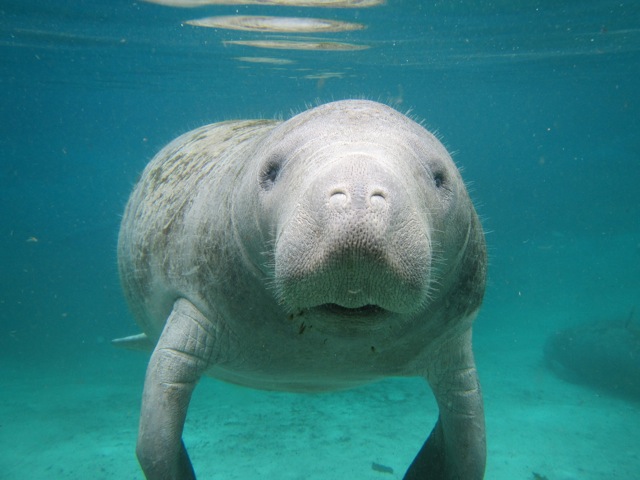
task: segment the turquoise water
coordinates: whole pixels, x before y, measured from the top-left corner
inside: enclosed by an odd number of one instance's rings
[[[486,401],[488,440],[487,479],[532,479],[537,474],[556,479],[634,478],[640,474],[640,457],[635,446],[640,412],[638,400],[559,379],[543,365],[544,340],[558,329],[599,321],[626,320],[640,325],[640,3],[603,1],[447,2],[391,1],[373,8],[305,8],[252,5],[182,8],[130,1],[19,1],[0,1],[0,149],[0,371],[4,379],[0,401],[0,478],[141,478],[133,451],[146,356],[112,349],[108,340],[138,331],[120,293],[115,254],[118,225],[127,197],[142,168],[163,145],[190,128],[225,119],[287,117],[319,102],[354,97],[385,101],[437,131],[463,172],[486,228],[491,262],[485,304],[475,326],[475,349]],[[437,415],[429,390],[417,380],[394,380],[334,395],[296,396],[244,390],[205,379],[196,391],[184,437],[202,479],[218,471],[222,478],[400,478],[431,429]],[[328,18],[364,24],[364,30],[320,34],[236,31],[189,26],[186,20],[231,14]],[[228,43],[235,40],[275,40],[338,41],[370,48],[350,51],[266,49]],[[372,462],[394,468],[392,474],[372,469]]]

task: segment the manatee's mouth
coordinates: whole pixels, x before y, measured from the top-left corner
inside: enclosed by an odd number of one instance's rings
[[[386,310],[379,306],[370,304],[353,308],[346,307],[333,303],[327,303],[325,304],[319,305],[314,309],[331,314],[345,316],[355,316],[362,317],[375,316],[386,312]]]

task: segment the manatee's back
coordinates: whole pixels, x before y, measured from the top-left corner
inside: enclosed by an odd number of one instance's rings
[[[188,274],[197,267],[197,252],[193,252],[195,230],[206,228],[209,235],[214,236],[217,229],[224,229],[220,222],[227,223],[228,213],[225,209],[233,188],[233,181],[239,177],[255,144],[278,123],[270,120],[251,120],[223,122],[204,126],[180,136],[162,149],[147,166],[129,199],[121,224],[118,243],[118,261],[121,283],[131,310],[142,330],[155,341],[158,337],[174,302],[193,280]],[[219,202],[215,205],[198,205],[198,195],[204,189],[217,189]]]

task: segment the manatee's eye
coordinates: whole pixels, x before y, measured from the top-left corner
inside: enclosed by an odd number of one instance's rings
[[[445,182],[445,177],[444,172],[440,171],[436,171],[433,176],[435,185],[438,189],[444,186]]]
[[[263,170],[260,176],[260,184],[262,188],[268,190],[272,188],[279,176],[281,169],[282,161],[278,158],[274,158],[267,161]]]

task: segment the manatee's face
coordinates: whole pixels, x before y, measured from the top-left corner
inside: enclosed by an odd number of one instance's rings
[[[272,286],[278,300],[290,311],[313,309],[332,315],[366,318],[387,313],[416,314],[438,295],[441,282],[467,241],[473,212],[459,174],[448,153],[436,138],[419,125],[388,107],[368,101],[349,101],[330,104],[307,111],[278,126],[260,146],[254,174],[257,234],[253,236],[257,243],[247,248],[256,256],[254,262],[273,279]]]

